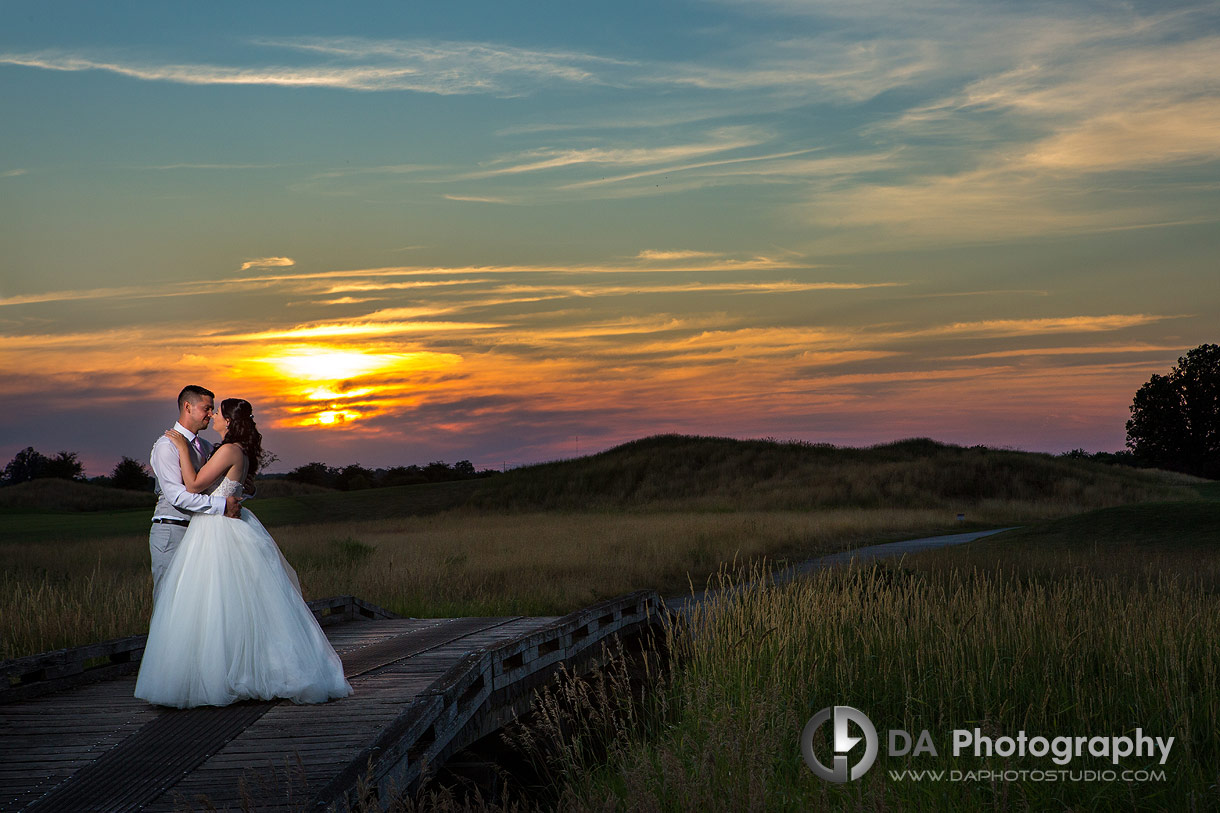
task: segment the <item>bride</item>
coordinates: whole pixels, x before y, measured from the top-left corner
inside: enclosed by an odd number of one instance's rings
[[[182,708],[206,705],[226,705],[242,699],[288,698],[297,703],[318,703],[352,694],[340,661],[302,597],[297,576],[261,523],[244,507],[239,520],[217,515],[195,515],[165,575],[155,605],[134,696],[154,703]],[[171,429],[166,435],[179,449],[184,486],[192,493],[203,493],[219,479],[211,494],[242,497],[243,483],[251,482],[261,456],[261,436],[253,420],[251,404],[243,399],[230,398],[222,401],[214,426],[224,438],[209,460],[195,473],[185,438]]]

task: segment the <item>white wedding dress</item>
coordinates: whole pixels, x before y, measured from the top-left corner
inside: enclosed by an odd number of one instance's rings
[[[302,597],[297,576],[268,532],[248,509],[242,509],[240,520],[217,515],[195,515],[166,573],[155,605],[134,695],[156,704],[182,708],[206,705],[222,706],[244,699],[286,698],[298,703],[318,703],[352,694],[340,661]],[[241,484],[225,478],[212,493],[219,496],[241,495]]]

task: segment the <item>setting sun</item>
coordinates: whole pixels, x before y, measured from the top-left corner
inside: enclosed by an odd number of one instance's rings
[[[298,380],[302,379],[315,382],[330,381],[341,381],[381,372],[405,365],[414,354],[372,353],[316,346],[298,346],[285,349],[276,354],[260,359],[287,377]]]
[[[317,414],[314,423],[325,425],[331,425],[359,417],[358,413],[351,412],[340,410],[328,410]]]
[[[374,393],[374,389],[370,387],[357,388],[348,390],[338,391],[334,388],[323,386],[307,393],[306,396],[312,400],[327,401],[344,398],[356,398]]]
[[[453,354],[418,351],[395,352],[386,346],[366,347],[297,344],[267,350],[253,360],[264,369],[264,385],[282,405],[278,425],[297,427],[348,427],[367,419],[418,401],[420,391],[430,387],[425,374],[447,369],[460,364],[463,357]]]

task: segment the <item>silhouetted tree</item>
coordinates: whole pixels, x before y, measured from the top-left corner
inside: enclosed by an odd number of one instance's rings
[[[282,476],[290,480],[344,490],[354,490],[381,487],[414,485],[489,477],[498,473],[494,470],[477,471],[471,461],[463,460],[451,466],[441,461],[434,461],[423,467],[418,465],[398,466],[387,468],[369,469],[357,463],[348,465],[341,468],[329,467],[318,461],[301,466]]]
[[[27,447],[15,455],[4,468],[2,479],[4,484],[9,485],[24,482],[35,479],[41,475],[49,459],[31,447]]]
[[[1211,478],[1220,477],[1220,345],[1206,344],[1189,351],[1167,376],[1155,375],[1138,390],[1130,407],[1132,416],[1127,423],[1127,445],[1138,461],[1144,464]]]
[[[423,468],[423,472],[428,482],[442,482],[454,479],[452,470],[447,464],[442,461],[433,461]]]
[[[426,483],[427,479],[422,470],[418,465],[394,466],[381,473],[379,484],[383,486],[392,486],[413,485]]]
[[[338,470],[327,466],[323,463],[314,461],[298,467],[285,475],[285,479],[303,483],[327,487],[332,487],[338,476]]]
[[[153,478],[145,465],[124,455],[114,468],[110,477],[110,483],[113,487],[130,490],[148,490],[152,488]]]
[[[374,486],[376,476],[374,472],[356,463],[344,467],[338,474],[333,486],[344,491],[368,489]]]
[[[74,480],[84,480],[83,465],[78,459],[76,452],[61,451],[52,458],[48,459],[40,475],[41,477]]]
[[[1115,452],[1100,452],[1090,453],[1081,448],[1077,448],[1060,454],[1061,458],[1080,460],[1088,460],[1109,465],[1119,465],[1133,467],[1137,465],[1133,453],[1126,450]]]
[[[16,455],[5,467],[0,481],[7,485],[43,478],[56,478],[74,480],[84,480],[83,467],[75,452],[62,451],[50,459],[37,451],[32,447],[27,447]]]

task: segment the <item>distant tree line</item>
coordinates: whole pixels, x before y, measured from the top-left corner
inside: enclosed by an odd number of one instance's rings
[[[364,467],[357,463],[341,467],[332,467],[319,462],[311,462],[282,475],[274,474],[260,475],[260,479],[279,477],[294,481],[347,491],[378,487],[432,483],[488,477],[498,473],[494,470],[477,471],[471,461],[463,460],[451,465],[441,461],[434,461],[424,466],[414,465],[372,469]],[[27,447],[16,454],[0,472],[0,487],[40,479],[56,478],[132,490],[152,490],[154,479],[147,465],[124,455],[108,475],[85,478],[82,465],[76,452],[62,451],[50,458],[31,447]]]
[[[1120,465],[1134,467],[1138,467],[1142,465],[1132,452],[1128,451],[1110,452],[1101,452],[1089,453],[1082,448],[1078,448],[1061,454],[1060,457],[1082,460],[1088,460],[1113,465]]]
[[[341,467],[332,467],[320,462],[312,462],[298,467],[285,475],[268,475],[298,482],[346,491],[380,487],[433,483],[489,477],[498,473],[493,469],[477,470],[469,460],[463,460],[451,465],[437,460],[424,466],[414,465],[372,469],[366,468],[357,463]]]
[[[83,466],[75,452],[61,451],[51,458],[30,447],[26,447],[15,455],[0,473],[0,486],[7,486],[38,479],[61,479],[133,490],[151,490],[153,483],[153,478],[147,467],[138,461],[124,455],[116,465],[109,476],[84,477]]]

